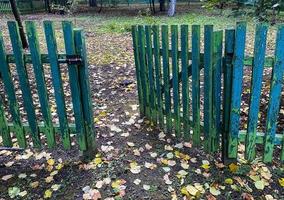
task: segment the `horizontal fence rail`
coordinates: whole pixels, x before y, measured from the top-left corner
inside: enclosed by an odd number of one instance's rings
[[[42,54],[40,42],[44,38],[39,38],[37,27],[33,21],[26,21],[26,32],[29,45],[29,49],[23,49],[19,33],[17,22],[11,21],[7,23],[12,46],[13,54],[7,54],[3,35],[0,31],[0,60],[1,64],[0,71],[4,94],[1,94],[0,109],[0,126],[3,145],[6,147],[18,146],[22,148],[27,148],[32,142],[32,147],[41,147],[45,143],[51,148],[55,147],[60,139],[65,149],[70,149],[73,141],[69,134],[76,134],[77,142],[81,151],[86,151],[94,148],[95,134],[94,136],[93,116],[88,73],[88,68],[84,34],[82,30],[73,28],[72,23],[67,21],[62,22],[62,25],[65,44],[65,54],[58,53],[54,24],[52,21],[44,21],[43,24],[47,50],[48,54]],[[67,109],[66,104],[67,98],[71,98],[75,124],[71,123],[67,116]],[[70,85],[71,95],[67,95],[64,89],[64,84]],[[39,105],[35,105],[35,95],[38,96]],[[51,102],[51,96],[54,96],[55,100]],[[41,113],[42,117],[37,116],[37,112]],[[67,82],[65,77],[68,71],[68,77]],[[48,83],[47,77],[52,80]],[[26,114],[23,118],[23,109]],[[57,113],[57,119],[53,118]],[[16,142],[12,139],[16,136]],[[53,123],[57,120],[60,123]]]
[[[267,25],[261,24],[256,25],[254,55],[250,57],[245,55],[246,41],[246,22],[239,22],[234,29],[217,30],[211,25],[205,25],[203,31],[200,25],[170,25],[140,25],[132,27],[132,34],[137,81],[138,96],[140,107],[140,113],[169,134],[175,133],[177,138],[192,142],[196,146],[201,146],[208,152],[221,151],[224,160],[237,159],[240,145],[245,145],[245,158],[250,161],[254,160],[256,156],[262,154],[264,162],[272,162],[273,157],[284,162],[283,137],[283,132],[277,132],[277,124],[281,102],[281,95],[283,83],[284,63],[284,27],[279,25],[275,46],[275,57],[266,57],[266,41],[268,29]],[[271,70],[270,90],[266,120],[265,131],[259,131],[258,128],[264,69]],[[250,69],[245,73],[250,73],[251,78],[249,86],[250,96],[248,104],[247,130],[240,130],[241,107],[243,99],[244,85],[244,69]],[[204,44],[200,43],[203,36]],[[273,155],[275,148],[277,151]]]

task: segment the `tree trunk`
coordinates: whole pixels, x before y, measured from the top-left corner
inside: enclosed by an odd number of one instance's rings
[[[165,11],[165,0],[160,0],[160,11]]]
[[[97,1],[95,0],[89,0],[89,6],[92,7],[97,7]]]
[[[22,43],[23,48],[28,48],[28,44],[25,36],[24,30],[20,16],[15,0],[9,0],[10,2],[12,11],[16,21],[17,21],[19,29],[19,31]]]
[[[47,12],[50,13],[51,13],[51,9],[50,0],[45,0],[45,7]]]
[[[168,15],[168,16],[173,17],[175,13],[176,4],[176,0],[170,0],[169,4]]]

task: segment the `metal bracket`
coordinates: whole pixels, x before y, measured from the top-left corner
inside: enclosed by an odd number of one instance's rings
[[[76,55],[66,55],[66,62],[69,66],[70,63],[70,65],[74,64],[75,65],[83,63],[82,62],[82,58],[80,56]]]

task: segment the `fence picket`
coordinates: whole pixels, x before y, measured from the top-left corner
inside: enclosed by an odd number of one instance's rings
[[[145,112],[144,114],[143,106],[140,105],[143,105],[142,93],[143,93],[141,85],[140,74],[139,56],[138,45],[138,35],[137,26],[132,26],[132,38],[133,42],[134,58],[136,70],[137,88],[138,92],[139,106],[140,115],[143,116],[144,116]]]
[[[80,29],[75,29],[74,32],[75,46],[76,54],[80,55],[82,62],[78,67],[79,78],[79,82],[81,87],[81,91],[85,91],[81,93],[81,100],[83,109],[83,113],[85,121],[84,120],[85,126],[85,131],[88,154],[92,154],[95,149],[96,146],[95,141],[95,132],[93,122],[94,117],[93,116],[93,111],[91,97],[91,93],[89,81],[89,75],[87,59],[87,54],[85,42],[85,36],[82,30]],[[87,155],[90,156],[92,155]]]
[[[20,113],[16,97],[15,90],[10,70],[8,62],[3,39],[2,33],[0,30],[0,61],[1,65],[0,69],[1,77],[3,81],[5,90],[6,91],[9,103],[9,109],[11,113],[14,124],[14,128],[17,140],[18,143],[21,148],[25,148],[26,146],[26,142],[25,131],[24,131],[20,117]]]
[[[79,79],[77,65],[72,64],[68,64],[68,70],[72,100],[74,115],[75,117],[76,131],[78,142],[81,150],[85,150],[87,149],[86,142],[86,137],[84,128],[83,115],[81,100],[80,101],[81,93],[79,83]],[[73,26],[71,22],[69,21],[64,21],[62,24],[63,28],[65,47],[67,57],[69,54],[70,56],[74,55],[75,51],[74,37]]]
[[[146,54],[148,70],[149,82],[149,97],[150,115],[150,120],[151,118],[154,123],[157,123],[156,105],[156,98],[155,89],[154,76],[153,61],[152,42],[152,35],[151,26],[147,25],[146,27],[145,25],[146,44],[146,48],[147,52]]]
[[[212,105],[213,103],[212,117],[213,123],[213,127],[215,127],[211,130],[214,131],[213,135],[212,148],[213,151],[217,151],[219,148],[220,137],[221,129],[221,78],[222,68],[222,64],[223,36],[223,31],[216,31],[218,32],[214,32],[214,48],[213,53],[214,51],[213,74],[213,96],[213,100]]]
[[[63,145],[65,149],[69,149],[71,148],[71,144],[69,130],[67,118],[65,102],[64,98],[64,94],[62,85],[62,81],[61,74],[58,61],[57,46],[55,36],[54,27],[53,22],[49,21],[44,21],[44,28],[47,46],[49,59],[50,59],[51,72],[54,89],[55,99],[56,99],[57,111],[59,120],[61,136],[63,141]]]
[[[232,86],[232,74],[234,49],[235,43],[235,30],[233,29],[226,29],[225,32],[225,49],[224,58],[223,71],[224,75],[223,94],[223,120],[222,141],[222,152],[223,162],[224,160],[225,162],[228,157],[228,150],[229,128],[230,116],[231,100],[232,90],[231,92]]]
[[[161,85],[161,66],[160,47],[160,35],[159,26],[155,25],[152,27],[153,31],[153,37],[154,53],[155,71],[155,79],[156,85],[157,103],[157,107],[159,123],[160,127],[163,128],[164,126],[164,119],[162,98]]]
[[[240,110],[241,100],[242,84],[244,61],[245,46],[246,36],[246,23],[244,22],[239,22],[236,27],[235,44],[234,54],[233,61],[232,84],[231,106],[230,111],[229,135],[228,150],[228,157],[231,158],[236,158],[237,156],[238,142],[239,126]]]
[[[266,131],[264,147],[263,158],[264,162],[271,162],[272,160],[273,155],[274,145],[276,130],[277,120],[279,112],[279,108],[280,104],[282,87],[283,87],[284,64],[284,26],[282,26],[278,28],[277,34],[275,54],[275,63],[273,69],[271,81],[270,92],[269,102],[268,107],[266,123]],[[283,162],[284,158],[283,153],[282,154],[281,159]],[[283,145],[282,148],[283,150]]]
[[[212,152],[212,144],[213,134],[212,130],[213,126],[212,115],[213,103],[212,105],[213,95],[212,83],[213,79],[213,61],[212,63],[213,57],[213,25],[205,25],[204,30],[204,83],[204,129],[205,147],[206,151]]]
[[[8,23],[8,27],[14,54],[16,59],[16,66],[19,78],[19,83],[21,87],[24,106],[25,109],[27,113],[28,122],[31,129],[31,133],[34,147],[40,147],[41,145],[40,136],[38,128],[32,96],[29,84],[28,77],[25,64],[24,59],[23,49],[17,23],[13,21],[9,21]]]
[[[12,147],[13,145],[10,133],[7,122],[4,111],[3,106],[3,102],[1,98],[0,101],[0,130],[1,134],[0,134],[2,137],[4,146],[8,147]]]
[[[188,35],[189,31],[188,29],[188,25],[181,25],[181,61],[182,75],[181,80],[182,78],[182,96],[183,116],[183,120],[182,118],[183,124],[183,132],[185,140],[185,141],[189,141],[190,140],[190,136],[189,107],[189,91],[188,70],[189,66],[188,49]]]
[[[255,157],[255,144],[258,118],[260,98],[261,94],[262,81],[265,56],[266,49],[267,27],[266,25],[260,24],[256,27],[255,41],[254,52],[254,59],[252,71],[251,88],[250,100],[249,111],[248,124],[246,142],[246,148],[245,155],[247,160],[252,161]]]
[[[200,145],[200,26],[198,25],[193,25],[192,28],[192,103],[193,131],[193,143],[196,147]]]
[[[145,31],[143,26],[139,24],[138,29],[138,34],[139,38],[138,42],[139,50],[140,70],[141,82],[143,94],[143,109],[146,116],[149,117],[149,106],[148,108],[149,103],[148,99],[149,95],[149,92],[147,82],[148,84],[146,71],[147,69],[146,62],[145,57],[146,59],[145,46]]]
[[[163,72],[164,92],[165,105],[166,125],[166,130],[169,135],[172,129],[171,107],[171,103],[170,84],[170,75],[169,56],[169,45],[168,26],[166,25],[162,25],[162,48],[163,68]]]
[[[47,138],[47,142],[49,147],[54,147],[55,145],[55,139],[54,130],[52,124],[50,108],[48,101],[48,95],[46,86],[46,82],[44,76],[44,71],[41,60],[41,55],[39,43],[35,23],[34,21],[27,21],[26,24],[27,33],[32,60],[36,83],[37,83],[37,88],[39,96],[39,99],[41,107],[41,111],[43,115],[44,118],[45,132]]]
[[[181,127],[180,114],[180,99],[179,94],[180,96],[179,85],[179,71],[178,52],[178,26],[176,25],[172,25],[171,28],[171,36],[172,56],[172,63],[173,91],[173,99],[174,117],[174,121],[175,131],[177,138],[180,138],[181,136],[181,130],[180,125]]]

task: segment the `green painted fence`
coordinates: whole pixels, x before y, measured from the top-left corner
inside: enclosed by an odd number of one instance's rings
[[[20,12],[23,13],[29,13],[33,12],[46,10],[45,9],[45,4],[44,0],[16,0],[17,5]],[[12,12],[11,9],[10,1],[8,0],[0,0],[0,13],[8,13]]]
[[[205,25],[203,30],[199,25],[190,26],[186,25],[179,26],[175,25],[132,26],[132,32],[139,102],[141,116],[147,118],[169,134],[175,133],[176,138],[192,142],[194,146],[202,146],[208,152],[214,152],[221,151],[224,160],[235,160],[238,156],[238,149],[241,143],[245,145],[245,158],[251,161],[255,159],[257,153],[263,155],[264,162],[271,162],[273,158],[273,153],[276,148],[278,150],[274,157],[284,162],[283,133],[277,133],[277,126],[283,81],[284,65],[284,26],[278,26],[275,53],[275,57],[266,57],[266,42],[268,27],[263,24],[256,25],[254,57],[245,56],[246,38],[246,23],[240,22],[234,29],[214,30],[213,25]],[[262,90],[262,79],[264,67],[272,67],[269,98],[266,122],[266,133],[258,132],[259,107]],[[249,107],[247,130],[240,130],[240,115],[243,87],[243,72],[245,67],[252,67]],[[203,36],[204,46],[200,43]],[[257,150],[256,146],[260,146],[262,150]]]
[[[6,147],[18,146],[22,148],[29,147],[32,142],[31,147],[42,147],[46,142],[49,148],[55,147],[58,142],[61,141],[65,149],[70,149],[73,141],[69,134],[76,134],[77,142],[81,151],[87,151],[94,150],[95,140],[93,119],[92,104],[90,94],[87,59],[84,32],[80,29],[75,29],[71,22],[66,21],[62,22],[63,34],[65,45],[65,54],[58,53],[54,23],[51,21],[43,21],[45,38],[39,38],[38,31],[34,21],[28,21],[25,23],[28,42],[29,44],[29,51],[23,49],[18,29],[17,23],[13,21],[9,21],[8,28],[13,54],[7,54],[8,44],[0,31],[0,66],[1,79],[4,89],[1,95],[0,106],[0,131],[2,138],[2,145]],[[71,101],[75,120],[75,124],[71,124],[67,116],[66,100],[68,97]],[[70,85],[71,95],[67,94],[64,89],[64,84]],[[35,106],[35,95],[38,96],[39,106]],[[55,113],[59,122],[58,124],[53,123]],[[48,54],[42,54],[41,51],[44,47],[43,42]],[[48,90],[46,77],[50,77],[49,89]],[[36,111],[42,114],[41,118],[36,115]],[[52,94],[56,100],[51,101]],[[19,90],[23,94],[19,97]],[[23,118],[23,111],[27,113]],[[27,119],[27,123],[24,123],[25,118]],[[17,74],[18,79],[14,76]],[[63,74],[65,77],[63,81]],[[65,79],[69,80],[67,83]]]

